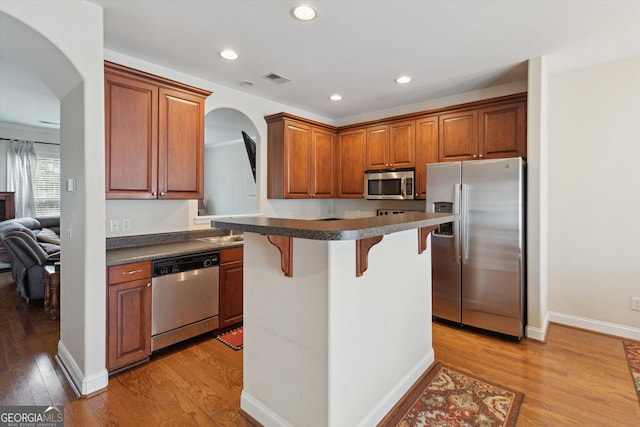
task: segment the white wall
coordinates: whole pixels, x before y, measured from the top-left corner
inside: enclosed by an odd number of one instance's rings
[[[77,184],[75,192],[63,192],[61,222],[62,235],[61,310],[61,326],[58,353],[76,385],[82,394],[89,394],[106,386],[108,379],[105,367],[106,314],[105,274],[104,193],[104,113],[102,48],[103,22],[102,9],[94,4],[82,1],[24,1],[4,0],[0,3],[2,36],[0,41],[3,57],[35,73],[61,101],[61,140],[65,141],[61,148],[61,179],[74,178]]]
[[[204,201],[208,214],[213,215],[236,214],[247,214],[256,213],[257,202],[256,197],[256,183],[253,176],[244,144],[242,140],[229,143],[205,148],[205,194]]]
[[[527,137],[527,239],[526,255],[527,261],[527,317],[526,336],[541,341],[545,341],[548,324],[548,75],[545,57],[539,57],[529,60],[528,79]]]
[[[640,207],[640,56],[587,68],[551,75],[549,81],[549,296],[550,320],[633,338],[640,339],[640,312],[631,310],[631,296],[640,297],[640,228],[638,222]]]

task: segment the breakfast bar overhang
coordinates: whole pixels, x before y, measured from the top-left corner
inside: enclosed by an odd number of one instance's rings
[[[430,233],[437,225],[457,220],[456,214],[410,212],[396,215],[328,221],[257,217],[212,220],[212,227],[244,232],[244,351],[243,388],[240,410],[265,426],[367,426],[376,424],[434,361],[431,325],[431,252],[429,246]]]

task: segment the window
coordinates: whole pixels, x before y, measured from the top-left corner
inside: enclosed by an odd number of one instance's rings
[[[59,147],[55,146],[56,150],[36,148],[38,159],[34,181],[35,203],[36,216],[55,215],[60,215],[60,162]]]

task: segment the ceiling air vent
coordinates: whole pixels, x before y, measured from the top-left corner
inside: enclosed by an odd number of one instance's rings
[[[262,77],[275,83],[280,84],[284,84],[290,82],[291,80],[283,76],[278,75],[274,73],[270,73]]]

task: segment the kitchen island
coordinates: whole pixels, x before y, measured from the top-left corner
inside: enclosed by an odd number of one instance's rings
[[[458,215],[415,212],[395,215],[327,221],[257,217],[213,220],[212,227],[244,232],[244,381],[241,402],[241,410],[265,426],[342,426],[375,425],[434,361],[431,328],[431,258],[428,244],[430,232],[439,224],[453,221]]]

